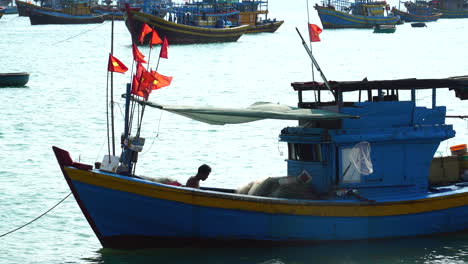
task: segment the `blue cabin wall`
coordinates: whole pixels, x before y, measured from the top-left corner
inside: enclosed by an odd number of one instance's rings
[[[301,127],[287,128],[282,131],[281,140],[289,143],[320,144],[321,148],[322,158],[321,162],[306,162],[298,160],[287,160],[288,166],[288,176],[296,176],[305,170],[312,176],[311,187],[319,193],[325,193],[342,188],[349,188],[358,189],[361,195],[374,199],[383,199],[398,192],[413,195],[427,193],[429,168],[435,152],[441,141],[453,137],[455,133],[451,125],[445,125],[445,107],[437,107],[430,109],[423,107],[416,107],[414,101],[405,102],[389,101],[387,102],[372,102],[356,103],[350,107],[342,107],[340,113],[360,116],[360,119],[347,119],[342,121],[341,128],[326,129]],[[366,175],[350,170],[349,153],[356,144],[364,141],[370,143],[370,153],[373,169],[372,174]],[[346,179],[343,174],[348,174]]]

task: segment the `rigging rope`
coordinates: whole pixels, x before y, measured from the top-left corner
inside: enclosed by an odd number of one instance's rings
[[[0,237],[3,237],[16,231],[34,222],[52,210],[69,197],[72,193],[70,192],[69,194],[65,196],[65,197],[52,207],[45,212],[34,219],[23,225],[10,231],[0,235]]]
[[[108,23],[106,20],[105,22],[95,27],[88,30],[86,30],[78,34],[68,38],[64,40],[59,41],[52,44],[52,45],[56,45],[63,42],[67,41],[78,36],[82,35],[99,27]]]

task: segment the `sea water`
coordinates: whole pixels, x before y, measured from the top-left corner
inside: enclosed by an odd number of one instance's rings
[[[29,222],[56,204],[70,192],[55,159],[51,147],[56,146],[67,149],[75,160],[90,164],[101,160],[108,153],[106,137],[106,111],[107,61],[111,46],[111,23],[83,25],[47,25],[31,26],[28,18],[5,14],[0,20],[0,72],[26,71],[32,73],[26,88],[0,88],[1,107],[0,132],[0,235]],[[468,263],[468,234],[459,234],[434,237],[318,244],[305,247],[285,247],[270,249],[208,249],[123,251],[103,249],[71,196],[50,212],[22,229],[0,238],[0,263],[434,263]],[[311,80],[311,64],[296,31],[296,26],[307,39],[307,2],[270,0],[270,17],[286,21],[276,33],[245,35],[232,44],[169,45],[169,59],[161,59],[157,70],[162,74],[174,77],[172,84],[151,94],[150,100],[164,104],[229,107],[246,107],[258,101],[297,105],[297,95],[292,89],[290,82]],[[214,169],[202,186],[237,188],[253,180],[273,176],[285,176],[286,147],[277,141],[281,128],[297,123],[292,121],[267,120],[238,125],[212,126],[154,109],[146,109],[142,131],[146,143],[135,171],[141,175],[170,177],[184,182],[195,173],[200,164],[207,163]],[[370,29],[324,30],[320,36],[323,41],[313,43],[313,53],[327,79],[341,81],[416,78],[443,78],[468,74],[467,52],[468,34],[468,19],[442,19],[423,28],[413,28],[408,24],[399,25],[394,34],[376,34]],[[123,21],[115,21],[113,54],[130,68],[132,64],[130,36]],[[130,79],[130,73],[122,74],[114,73],[114,92],[117,139],[123,130],[123,101],[120,97]],[[447,105],[447,115],[467,115],[468,103],[455,98],[453,90],[438,91],[437,105]],[[457,131],[456,137],[440,144],[438,155],[448,154],[450,146],[468,142],[468,123],[461,119],[447,119]],[[427,91],[417,91],[418,105],[431,107],[431,94]],[[155,48],[150,55],[148,47],[140,47],[154,69],[157,62],[159,47]],[[314,9],[310,8],[310,22],[321,26]],[[316,72],[315,80],[322,81]]]

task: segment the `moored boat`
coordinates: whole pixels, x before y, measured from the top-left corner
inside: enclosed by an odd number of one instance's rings
[[[432,7],[438,12],[442,13],[441,18],[468,18],[468,1],[464,0],[439,0],[437,1],[431,1],[429,2],[431,7]]]
[[[19,87],[24,86],[28,83],[29,79],[29,73],[25,72],[16,72],[14,73],[0,73],[0,87]]]
[[[394,25],[376,25],[374,28],[374,33],[394,33],[396,30],[396,26]]]
[[[399,18],[393,15],[388,13],[389,9],[389,5],[384,1],[356,1],[352,3],[348,1],[334,0],[332,1],[323,1],[321,5],[316,4],[314,7],[317,11],[324,29],[331,28],[371,28],[376,25],[385,24],[389,25],[396,24],[399,20]]]
[[[423,22],[414,22],[416,23],[411,23],[411,27],[427,27],[427,25]]]
[[[468,184],[455,174],[454,180],[441,187],[430,181],[430,165],[441,142],[455,136],[453,126],[446,123],[446,107],[437,105],[438,90],[449,88],[461,92],[468,86],[468,76],[454,78],[436,79],[419,79],[310,83],[296,82],[291,85],[298,94],[298,108],[269,103],[257,103],[245,109],[175,106],[152,103],[145,97],[139,97],[132,94],[135,83],[126,85],[125,104],[125,122],[121,142],[121,155],[110,154],[104,157],[103,162],[94,166],[75,161],[66,150],[57,147],[53,149],[62,172],[79,206],[103,247],[112,248],[263,246],[310,243],[320,241],[340,241],[430,235],[468,230],[468,218],[464,217],[468,209]],[[196,188],[167,184],[157,179],[167,173],[160,171],[150,178],[135,174],[134,168],[145,141],[137,122],[141,124],[142,107],[153,107],[214,125],[246,123],[264,119],[297,120],[299,124],[286,127],[280,131],[279,140],[288,146],[287,167],[284,177],[271,177],[264,181],[255,181],[236,190],[219,186]],[[418,106],[417,92],[424,89],[432,92],[432,107]],[[302,100],[304,92],[316,92],[316,101],[310,102]],[[330,101],[322,101],[319,92],[330,91],[333,96]],[[409,98],[403,98],[403,91],[408,91]],[[442,170],[439,176],[445,176]]]
[[[284,22],[283,20],[279,20],[268,18],[268,1],[243,1],[236,4],[239,11],[239,24],[244,25],[250,25],[249,30],[245,33],[256,33],[267,32],[272,33],[276,31]]]
[[[224,20],[216,19],[214,27],[212,24],[213,20],[208,19],[210,14],[205,14],[205,17],[191,15],[177,16],[175,23],[172,19],[167,20],[158,16],[156,16],[131,8],[127,8],[127,12],[125,12],[124,17],[128,29],[135,43],[139,43],[138,39],[141,33],[142,28],[145,23],[150,27],[155,29],[161,38],[166,37],[171,44],[185,44],[202,43],[225,42],[233,42],[238,40],[249,29],[249,25],[235,26],[226,26]],[[227,12],[211,17],[226,17],[237,14],[239,12]],[[150,38],[146,38],[143,43],[147,44]]]
[[[31,25],[57,24],[86,24],[103,23],[105,18],[101,15],[72,15],[61,13],[51,12],[39,10],[31,10],[29,14]]]
[[[440,13],[434,12],[433,8],[425,6],[417,6],[413,4],[414,5],[405,5],[407,8],[408,13],[395,8],[392,8],[392,12],[395,16],[399,16],[401,20],[405,21],[406,22],[426,22],[437,21],[442,15],[442,13]]]

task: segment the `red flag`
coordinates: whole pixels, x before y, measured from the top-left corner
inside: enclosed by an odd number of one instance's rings
[[[145,59],[143,58],[145,57],[139,50],[135,44],[132,44],[132,48],[133,56],[135,61],[141,63],[147,63]]]
[[[165,36],[161,47],[160,53],[160,57],[163,58],[164,58],[168,59],[168,49],[167,51],[168,46],[168,42],[166,37]]]
[[[131,93],[138,96],[143,97],[147,100],[149,95],[148,91],[146,89],[142,90],[140,88],[140,84],[137,77],[134,74],[132,84],[132,88]]]
[[[151,89],[152,91],[152,86],[156,84],[156,78],[154,75],[147,71],[143,71],[142,75],[140,79],[140,90],[144,90],[145,89],[150,91]]]
[[[112,72],[125,73],[128,69],[123,63],[111,54],[109,54],[108,69],[108,71]]]
[[[137,63],[136,70],[135,74],[138,80],[140,80],[141,76],[142,78],[142,74],[145,70],[146,72],[146,70],[142,64],[138,62]]]
[[[154,44],[160,44],[164,42],[160,39],[160,38],[157,32],[153,28],[152,33],[152,37],[149,45],[150,45],[151,49]]]
[[[143,43],[145,36],[153,30],[145,23],[142,28],[141,31],[139,38],[139,42],[142,43]]]
[[[313,42],[317,42],[321,41],[319,35],[322,31],[322,29],[318,26],[314,24],[309,24],[309,31],[310,41]]]
[[[151,88],[153,90],[159,89],[163,87],[169,86],[171,84],[173,77],[169,76],[165,76],[158,73],[154,71],[151,71],[151,72],[155,78],[155,82],[154,80],[153,85]]]

